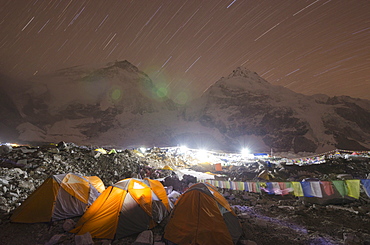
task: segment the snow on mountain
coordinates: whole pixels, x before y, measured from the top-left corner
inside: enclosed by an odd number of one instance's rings
[[[271,85],[255,73],[239,67],[226,78],[222,78],[206,90],[202,97],[192,103],[186,110],[185,119],[191,121],[197,121],[207,127],[215,128],[226,136],[231,148],[249,147],[265,150],[269,148],[281,151],[292,150],[296,152],[302,151],[317,152],[332,150],[341,146],[351,147],[359,149],[369,149],[370,143],[366,120],[361,121],[363,128],[354,123],[350,121],[349,117],[345,118],[337,113],[338,110],[347,99],[343,98],[339,104],[334,106],[330,101],[330,97],[323,95],[307,96],[296,93],[284,87]],[[369,111],[370,107],[368,102],[360,100],[355,101],[362,101],[361,112],[355,112],[369,119],[370,115]],[[350,128],[362,137],[353,138],[354,133],[350,136],[345,134],[341,129]],[[342,125],[337,124],[338,128],[328,131],[328,125],[333,122],[341,122]],[[352,101],[347,104],[355,103]],[[352,142],[352,145],[347,142]]]
[[[179,107],[156,88],[149,77],[127,61],[117,61],[100,68],[74,67],[60,70],[52,74],[35,77],[31,86],[27,87],[13,99],[23,120],[15,124],[19,133],[18,139],[24,141],[40,141],[49,142],[68,141],[80,144],[109,145],[118,147],[163,146],[186,145],[193,148],[218,149],[229,151],[238,151],[245,146],[255,151],[266,151],[323,152],[337,148],[358,150],[370,149],[370,101],[345,97],[329,97],[325,95],[308,96],[296,93],[284,87],[272,85],[257,74],[244,68],[236,68],[227,78],[222,78],[206,90],[203,95],[186,106]]]
[[[31,85],[23,90],[16,98],[18,109],[26,122],[31,123],[45,133],[44,137],[46,141],[77,139],[79,143],[95,139],[101,134],[113,128],[132,123],[137,119],[137,115],[143,115],[147,113],[153,113],[163,110],[171,111],[176,109],[173,102],[158,92],[149,77],[127,61],[119,61],[107,64],[104,68],[96,69],[91,69],[83,67],[75,67],[64,69],[48,75],[34,77]],[[23,129],[20,139],[27,141],[33,140],[25,135],[30,135]]]

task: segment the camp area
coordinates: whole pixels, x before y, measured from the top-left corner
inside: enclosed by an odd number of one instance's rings
[[[196,154],[187,155],[174,149],[164,148],[154,148],[127,150],[80,146],[68,143],[62,143],[38,147],[16,146],[5,153],[1,153],[0,170],[0,240],[5,244],[97,244],[150,244],[154,245],[193,244],[233,244],[237,245],[292,244],[366,244],[370,239],[370,232],[367,227],[370,221],[370,181],[367,177],[370,170],[368,159],[364,153],[353,154],[349,152],[335,151],[323,156],[286,159],[282,157],[272,159],[242,159],[239,155],[214,152],[208,152],[209,156],[207,161],[196,159]]]

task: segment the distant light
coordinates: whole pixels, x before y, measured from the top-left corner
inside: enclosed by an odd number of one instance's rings
[[[141,153],[145,153],[146,152],[146,148],[142,147],[139,149]]]
[[[203,149],[202,149],[198,151],[196,155],[196,158],[201,161],[204,162],[208,161],[209,159],[209,155],[207,151]]]
[[[242,157],[249,158],[254,158],[254,155],[250,153],[250,149],[246,148],[243,148],[241,152]]]
[[[241,152],[242,155],[245,156],[246,156],[250,154],[250,150],[247,148],[243,148]]]
[[[189,150],[187,146],[182,146],[179,148],[179,152],[181,153],[185,153],[189,151],[187,150]]]

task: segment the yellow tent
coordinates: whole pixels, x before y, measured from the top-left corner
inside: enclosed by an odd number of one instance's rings
[[[235,214],[226,200],[217,190],[215,187],[207,183],[199,183],[192,186],[177,200],[170,219],[165,229],[164,238],[169,241],[178,245],[187,244],[200,244],[204,245],[223,244],[236,244],[242,233],[241,226]]]
[[[94,176],[85,177],[71,173],[66,174],[54,175],[46,179],[43,184],[39,187],[15,210],[10,219],[12,222],[27,223],[47,222],[65,219],[82,215],[88,206],[90,206],[105,188],[103,183],[98,177]]]
[[[162,184],[158,180],[129,178],[122,180],[107,188],[79,220],[74,229],[69,232],[80,234],[84,234],[88,231],[95,238],[118,239],[150,229],[167,217],[171,209],[169,201],[165,190]]]
[[[173,170],[170,166],[166,165],[161,169],[166,170]]]

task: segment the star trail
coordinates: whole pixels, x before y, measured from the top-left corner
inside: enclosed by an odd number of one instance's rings
[[[346,95],[358,98],[370,99],[370,1],[366,0],[342,1],[338,0],[286,0],[282,1],[210,0],[122,0],[118,1],[108,0],[0,0],[0,73],[14,78],[26,80],[36,74],[49,73],[59,69],[80,65],[99,67],[116,60],[127,60],[149,75],[155,83],[165,85],[169,96],[173,98],[186,94],[197,96],[220,78],[229,74],[239,65],[256,72],[272,84],[284,86],[296,92],[309,95],[320,93],[330,95]]]

